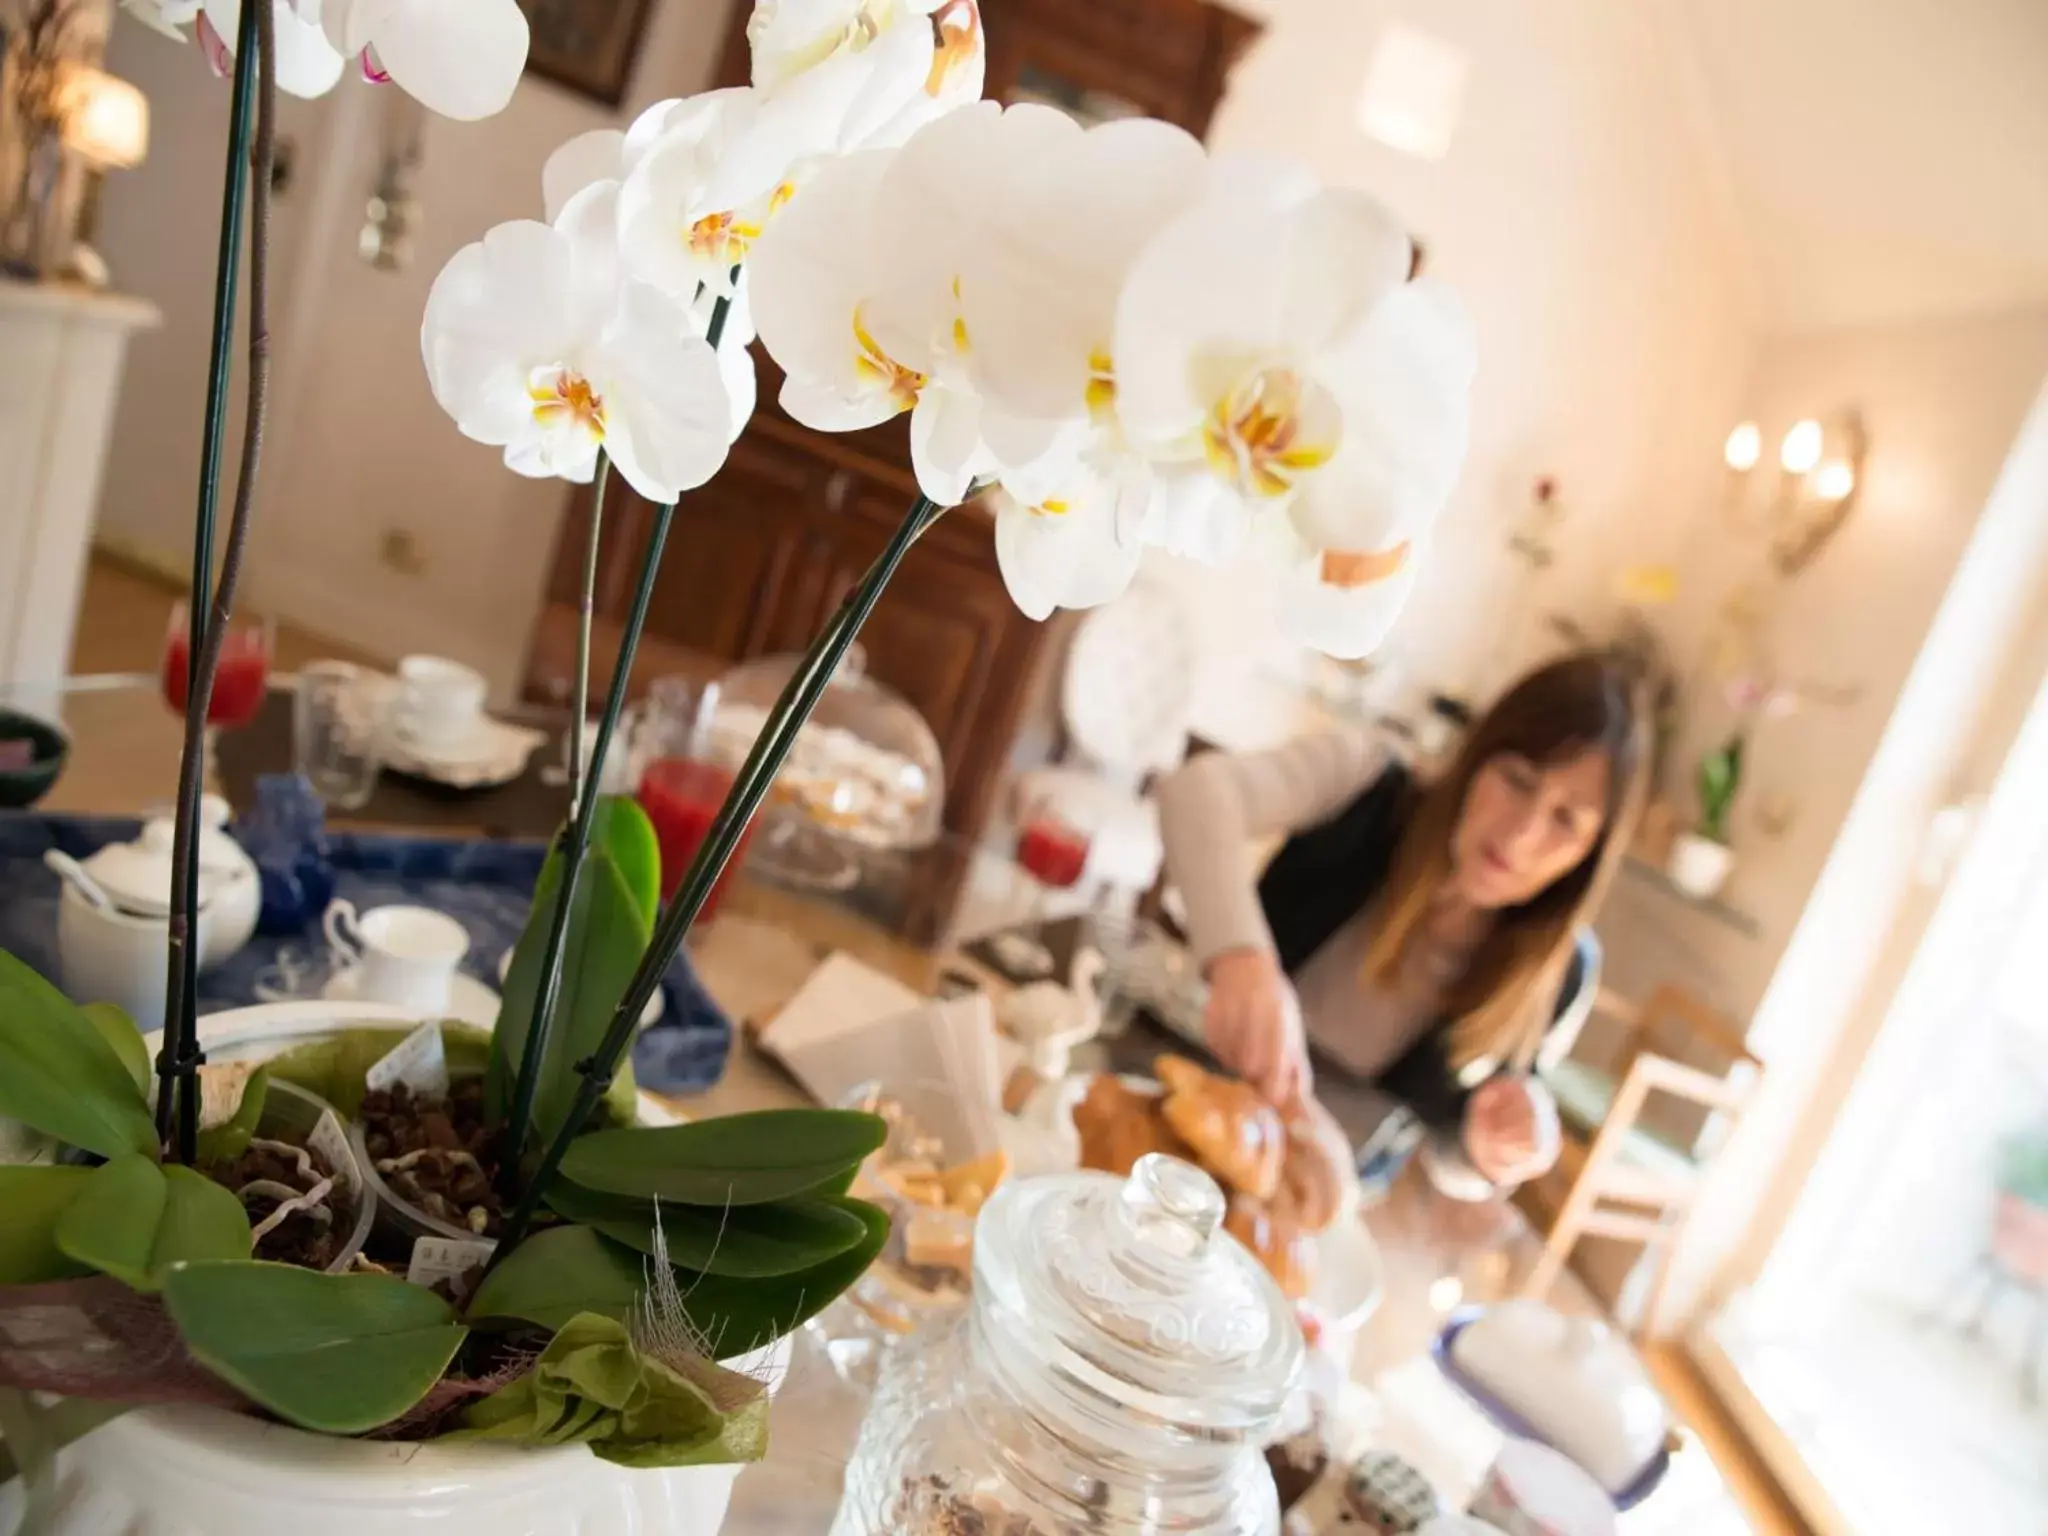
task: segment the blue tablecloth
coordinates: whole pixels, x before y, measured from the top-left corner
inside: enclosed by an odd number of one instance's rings
[[[543,845],[335,832],[325,834],[326,864],[333,874],[334,892],[362,909],[404,902],[437,908],[462,922],[473,942],[462,968],[495,989],[498,958],[515,943],[524,926],[545,852]],[[42,861],[52,846],[81,860],[111,842],[132,840],[142,825],[136,819],[0,813],[0,945],[54,981],[58,979],[57,918],[60,880]],[[635,1075],[644,1087],[663,1092],[687,1092],[709,1087],[721,1076],[732,1039],[732,1023],[699,982],[686,953],[678,953],[664,980],[665,1007],[658,1023],[641,1034],[634,1051]],[[316,912],[297,932],[258,934],[244,950],[200,978],[201,1014],[260,1002],[255,983],[290,945],[311,956],[325,949]]]

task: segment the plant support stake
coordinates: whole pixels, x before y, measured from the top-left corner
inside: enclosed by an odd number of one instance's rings
[[[586,769],[586,748],[584,728],[588,707],[589,675],[595,589],[601,541],[602,517],[610,470],[609,456],[600,450],[594,477],[589,527],[582,576],[571,722],[567,740],[571,804],[577,803],[582,796]]]
[[[574,814],[563,853],[562,872],[543,956],[533,1015],[529,1022],[501,1149],[500,1181],[503,1194],[509,1199],[518,1184],[519,1171],[560,989],[567,933],[582,866],[587,853],[609,745],[623,706],[659,563],[676,504],[658,506],[631,609],[627,619],[586,777],[574,804]],[[730,308],[730,298],[716,301],[705,334],[714,352],[719,344]],[[587,562],[583,600],[587,631],[595,560]],[[601,457],[599,477],[609,468]],[[598,495],[601,503],[603,481],[600,477]],[[580,719],[571,726],[580,734]]]
[[[166,1014],[158,1062],[157,1132],[183,1163],[194,1159],[199,1112],[197,1022],[198,822],[203,781],[206,720],[248,534],[266,410],[268,369],[267,288],[270,188],[275,146],[274,17],[268,5],[249,5],[240,15],[216,283],[214,323],[194,543],[187,697],[176,808],[168,930]],[[236,498],[217,587],[210,582],[223,440],[225,436],[245,192],[251,179],[249,386]],[[254,162],[251,166],[252,117],[254,121]]]
[[[583,1078],[570,1109],[508,1219],[497,1253],[509,1253],[523,1236],[557,1167],[607,1090],[632,1039],[637,1020],[682,943],[720,874],[844,655],[913,543],[946,509],[920,495],[885,548],[811,646],[777,702],[666,912],[593,1057],[578,1065]]]

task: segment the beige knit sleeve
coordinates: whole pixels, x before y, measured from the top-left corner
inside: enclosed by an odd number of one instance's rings
[[[1389,759],[1384,737],[1370,727],[1359,726],[1305,736],[1275,749],[1251,754],[1205,753],[1190,760],[1163,781],[1158,791],[1166,870],[1185,902],[1191,950],[1203,967],[1219,953],[1240,948],[1274,949],[1257,897],[1257,846],[1327,820],[1381,773]]]

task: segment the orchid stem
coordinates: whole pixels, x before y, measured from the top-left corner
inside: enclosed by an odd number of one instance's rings
[[[659,564],[676,505],[673,501],[657,508],[633,601],[623,633],[603,713],[564,849],[556,905],[551,916],[533,1015],[529,1020],[501,1148],[500,1186],[507,1199],[515,1192],[561,986],[567,930],[596,815],[606,756],[623,707]],[[707,339],[715,350],[722,336],[731,301],[722,298],[715,305],[707,327]],[[537,1203],[536,1183],[519,1196],[519,1207],[529,1219]],[[580,1102],[568,1123],[580,1128],[590,1110]],[[586,567],[586,626],[594,565]],[[595,518],[602,505],[602,482],[593,511],[592,548],[596,544]],[[512,1242],[501,1242],[498,1253],[510,1252]]]
[[[610,471],[609,456],[600,450],[595,470],[589,527],[583,567],[578,634],[572,700],[572,718],[568,739],[568,761],[571,804],[579,802],[582,796],[585,779],[586,761],[584,724],[587,716],[592,628],[604,502]]]
[[[610,1087],[642,1012],[682,944],[739,841],[846,652],[916,539],[947,509],[919,495],[892,538],[813,643],[785,687],[705,837],[592,1057],[578,1066],[583,1076],[577,1095],[508,1220],[497,1254],[507,1254],[517,1245],[537,1211],[542,1194],[568,1149]]]
[[[275,24],[271,6],[245,5],[239,23],[217,271],[214,320],[194,543],[186,706],[172,854],[165,1023],[157,1063],[159,1137],[184,1164],[194,1161],[199,1117],[197,1018],[198,845],[207,716],[246,548],[266,410],[268,373],[267,290],[270,195],[275,148]],[[226,427],[245,196],[251,216],[248,396],[235,502],[217,586],[211,583],[221,461]]]
[[[501,1153],[500,1183],[508,1197],[518,1184],[518,1174],[561,989],[567,934],[596,815],[605,762],[628,688],[633,662],[674,511],[674,503],[658,506],[591,756],[588,773],[564,846],[562,868],[543,955],[534,1011],[527,1028]]]

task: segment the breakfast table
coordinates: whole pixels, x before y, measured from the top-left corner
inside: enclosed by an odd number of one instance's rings
[[[826,957],[842,952],[926,997],[977,985],[995,992],[1006,984],[966,954],[968,941],[1028,921],[1041,910],[1044,892],[1002,853],[947,836],[917,853],[871,858],[854,889],[828,894],[777,886],[742,869],[717,916],[690,937],[689,956],[701,986],[735,1024],[723,1069],[710,1088],[666,1100],[681,1115],[702,1116],[807,1103],[803,1089],[755,1039]],[[1437,1191],[1416,1158],[1361,1214],[1382,1263],[1383,1295],[1357,1337],[1349,1375],[1362,1391],[1372,1444],[1393,1450],[1425,1473],[1448,1499],[1462,1502],[1486,1474],[1503,1436],[1437,1369],[1430,1347],[1455,1309],[1516,1295],[1540,1255],[1541,1241],[1506,1200],[1462,1202]],[[780,1383],[768,1456],[741,1474],[724,1529],[728,1536],[822,1536],[831,1523],[868,1395],[836,1376],[822,1348],[799,1335]],[[518,844],[544,839],[560,815],[567,792],[548,768],[562,759],[557,732],[515,783],[478,795],[457,795],[387,774],[361,811],[330,816],[329,828]],[[1688,1443],[1660,1489],[1621,1521],[1628,1536],[1665,1531],[1700,1536],[1747,1530],[1703,1449]],[[274,694],[252,728],[224,742],[218,764],[220,786],[237,805],[248,803],[257,776],[290,769],[289,697]],[[1595,1298],[1567,1271],[1545,1298],[1562,1311],[1598,1318]],[[1158,1030],[1158,1049],[1174,1049],[1174,1038],[1141,1016],[1128,1030]],[[1124,1061],[1153,1048],[1135,1036],[1118,1047]],[[1091,1070],[1109,1062],[1083,1054],[1074,1065]]]

